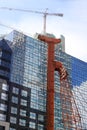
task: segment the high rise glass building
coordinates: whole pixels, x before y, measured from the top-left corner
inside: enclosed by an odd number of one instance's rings
[[[47,63],[48,59],[47,55],[48,51],[48,46],[47,44],[36,39],[28,36],[16,31],[14,31],[8,35],[5,39],[0,41],[0,122],[7,123],[8,123],[9,129],[12,130],[45,130],[46,122],[46,103],[47,71]],[[87,128],[87,124],[86,122],[87,118],[86,114],[87,108],[86,109],[87,104],[86,100],[87,98],[86,94],[87,88],[86,90],[87,82],[87,63],[80,60],[65,53],[64,38],[62,35],[61,38],[63,38],[62,42],[58,45],[55,46],[55,60],[60,61],[61,61],[67,70],[69,75],[69,80],[72,88],[73,94],[74,97],[77,105],[77,107],[80,113],[82,125],[83,129],[86,130]],[[55,130],[64,130],[64,126],[62,120],[62,111],[60,99],[60,85],[59,76],[57,72],[55,72],[55,111],[54,109],[55,117]]]

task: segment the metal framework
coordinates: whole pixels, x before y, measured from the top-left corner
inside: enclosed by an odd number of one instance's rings
[[[54,72],[55,70],[53,62],[54,62],[54,46],[56,43],[60,43],[61,40],[59,39],[51,38],[44,36],[39,35],[38,38],[39,39],[47,43],[48,43],[48,63],[47,78],[47,97],[46,112],[47,110],[46,119],[46,130],[54,130]]]
[[[62,121],[64,128],[64,130],[82,130],[81,119],[80,115],[78,111],[78,109],[76,105],[72,91],[70,85],[68,81],[68,77],[67,76],[68,74],[66,70],[62,64],[61,62],[55,62],[55,70],[59,72],[60,78],[60,96],[62,111]]]
[[[43,35],[39,35],[38,38],[38,39],[47,43],[48,45],[48,62],[47,79],[47,96],[46,113],[46,130],[54,130],[54,71],[58,71],[58,72],[60,76],[60,97],[62,109],[62,122],[64,126],[64,130],[82,130],[81,123],[81,121],[79,113],[74,99],[73,96],[70,86],[68,81],[67,76],[68,75],[66,70],[63,66],[61,62],[58,62],[54,60],[54,52],[55,44],[57,44],[61,42],[61,39],[57,39],[48,37]]]
[[[63,17],[63,14],[61,13],[48,13],[46,8],[45,12],[37,11],[30,10],[24,9],[12,8],[4,7],[0,7],[0,9],[12,11],[17,11],[24,12],[33,13],[42,14],[44,19],[44,21],[43,32],[46,33],[46,19],[48,15],[51,16],[56,16]]]

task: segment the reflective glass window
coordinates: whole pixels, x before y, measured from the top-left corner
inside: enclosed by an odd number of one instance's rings
[[[7,111],[7,105],[2,103],[0,103],[0,110],[5,111]]]
[[[44,116],[39,114],[38,117],[39,122],[40,121],[44,121]]]
[[[45,127],[41,124],[38,124],[38,130],[45,130],[43,128]]]
[[[2,89],[6,91],[8,91],[9,87],[7,84],[3,83],[2,85]]]
[[[10,117],[10,123],[16,124],[17,118],[15,117]]]
[[[12,96],[12,103],[18,104],[18,97]]]
[[[19,119],[19,125],[24,126],[26,126],[26,120],[22,119]]]
[[[6,115],[5,114],[1,114],[0,112],[0,120],[5,121],[6,121]]]
[[[21,105],[26,106],[27,106],[27,101],[23,99],[21,99]]]
[[[15,94],[19,94],[19,89],[15,87],[14,86],[12,92]]]
[[[6,100],[8,100],[8,95],[5,93],[1,93],[1,99]]]
[[[15,107],[11,107],[11,113],[16,114],[17,114],[17,108]]]
[[[28,95],[27,91],[23,90],[21,90],[21,96],[27,97],[27,93]]]
[[[10,130],[17,130],[14,128],[10,128]]]
[[[32,119],[36,119],[36,113],[30,112],[30,118]]]
[[[31,128],[35,129],[35,123],[34,122],[30,122],[29,124],[29,128]]]
[[[22,116],[26,116],[26,111],[22,109],[20,109],[20,115]]]

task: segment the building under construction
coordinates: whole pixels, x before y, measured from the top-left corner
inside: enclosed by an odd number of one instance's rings
[[[86,114],[87,110],[87,96],[86,92],[87,80],[87,63],[80,60],[65,53],[64,38],[62,35],[60,39],[56,39],[53,35],[49,35],[45,36],[40,35],[36,38],[33,38],[16,31],[14,31],[8,35],[0,41],[0,98],[0,125],[2,125],[2,130],[5,128],[8,130],[8,126],[10,130],[87,130],[87,124],[86,122],[87,118]]]

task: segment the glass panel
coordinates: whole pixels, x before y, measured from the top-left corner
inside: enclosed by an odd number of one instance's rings
[[[31,128],[35,129],[35,123],[34,122],[30,122],[29,124],[29,128]]]
[[[26,111],[21,109],[20,110],[20,115],[22,116],[26,116]]]
[[[1,114],[0,112],[0,120],[5,121],[6,121],[6,115],[5,114]]]
[[[21,95],[25,97],[27,97],[27,91],[23,90],[21,90]]]
[[[19,119],[19,125],[24,126],[26,126],[26,120],[22,119]]]
[[[12,96],[12,102],[16,104],[18,104],[18,98],[14,96]]]
[[[14,117],[10,117],[10,122],[14,124],[16,124],[16,120],[18,120]]]
[[[38,117],[39,122],[40,121],[44,121],[44,116],[39,114]]]
[[[21,105],[26,106],[27,106],[27,101],[23,99],[21,99]]]
[[[10,130],[17,130],[14,128],[10,128]]]
[[[45,130],[42,128],[44,128],[42,124],[38,124],[38,130]]]
[[[6,91],[8,91],[9,87],[7,84],[3,83],[2,85],[2,89]]]
[[[7,105],[1,103],[0,106],[0,110],[5,111],[7,111]]]
[[[8,100],[8,95],[5,93],[1,93],[1,99],[6,100]]]
[[[36,113],[30,112],[30,118],[32,119],[36,119]]]
[[[16,114],[17,114],[17,108],[15,107],[11,107],[11,113]]]
[[[12,92],[15,94],[19,94],[19,89],[15,87],[14,86]]]

